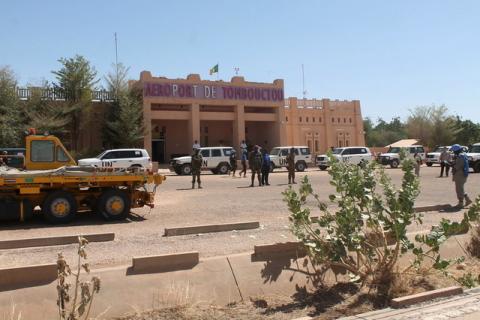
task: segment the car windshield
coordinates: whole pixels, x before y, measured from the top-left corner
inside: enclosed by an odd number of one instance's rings
[[[342,153],[344,149],[342,148],[336,148],[331,152],[334,154],[340,154]]]
[[[472,153],[480,153],[480,145],[476,145],[472,146],[469,152]]]
[[[280,150],[280,148],[274,148],[270,151],[270,155],[278,155],[278,154]]]
[[[95,158],[99,159],[108,151],[103,151],[103,152],[96,156]]]
[[[447,147],[442,146],[440,147],[435,148],[433,152],[438,152],[440,153],[449,148]]]
[[[401,148],[399,147],[390,147],[390,150],[389,148],[388,153],[394,153],[396,154],[400,152]]]

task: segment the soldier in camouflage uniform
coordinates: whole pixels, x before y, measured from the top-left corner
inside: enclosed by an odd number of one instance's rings
[[[251,170],[252,173],[251,178],[251,183],[250,187],[253,187],[254,185],[255,174],[257,174],[257,176],[258,182],[260,187],[261,185],[261,170],[263,159],[262,160],[262,155],[259,150],[259,146],[255,146],[253,151],[250,153],[249,158],[249,166]]]
[[[196,179],[198,184],[198,188],[201,189],[201,182],[200,178],[201,168],[203,162],[203,158],[201,154],[198,152],[200,151],[198,148],[194,149],[194,153],[191,157],[192,175],[192,189],[194,189]]]
[[[288,184],[296,184],[295,179],[295,148],[291,148],[289,153],[286,158],[287,163],[288,177]]]

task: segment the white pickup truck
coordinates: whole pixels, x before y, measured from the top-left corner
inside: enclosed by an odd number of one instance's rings
[[[423,146],[419,145],[413,145],[406,147],[392,147],[385,153],[380,154],[377,160],[380,164],[385,165],[390,165],[391,168],[397,168],[400,163],[400,151],[403,149],[407,151],[407,157],[414,159],[413,158],[414,154],[418,152],[423,162],[425,159],[425,151]]]
[[[332,153],[334,157],[340,161],[349,163],[354,164],[368,163],[373,159],[371,151],[366,147],[345,147],[343,148],[335,148]],[[326,170],[330,165],[328,156],[324,154],[325,155],[318,155],[316,159],[316,163],[320,170]]]
[[[471,146],[467,155],[469,162],[469,166],[473,169],[475,173],[479,173],[480,171],[480,143],[476,143]]]

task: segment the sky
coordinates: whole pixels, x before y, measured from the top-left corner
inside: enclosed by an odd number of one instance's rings
[[[289,1],[284,0],[200,1],[118,1],[28,0],[16,1],[0,0],[0,66],[11,66],[21,85],[38,84],[43,80],[54,81],[51,71],[60,69],[59,58],[83,55],[92,63],[101,78],[113,69],[115,58],[114,32],[118,37],[118,61],[129,67],[129,78],[138,80],[141,70],[150,70],[152,75],[173,78],[184,78],[191,73],[198,73],[204,79],[217,79],[207,72],[218,62],[220,79],[228,81],[235,75],[234,67],[247,81],[271,82],[275,79],[285,79],[285,96],[302,97],[302,63],[304,67],[306,98],[360,100],[364,117],[389,120],[393,117],[407,118],[410,110],[417,106],[446,104],[451,114],[480,123],[480,0],[409,0],[387,1],[383,0]]]

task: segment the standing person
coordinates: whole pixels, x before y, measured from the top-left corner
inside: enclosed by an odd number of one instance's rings
[[[244,153],[242,152],[247,152],[247,145],[245,141],[246,140],[242,140],[240,146],[241,152]]]
[[[193,149],[193,150],[197,149],[201,149],[199,148],[201,147],[197,140],[195,140],[192,147]]]
[[[416,152],[414,155],[414,158],[415,174],[418,178],[420,175],[420,168],[422,163],[422,159],[420,155]]]
[[[243,172],[243,177],[246,178],[247,165],[247,161],[248,155],[246,148],[244,151],[242,148],[241,161],[242,169],[239,174],[239,176],[240,178]]]
[[[235,175],[237,168],[237,159],[236,152],[233,148],[232,150],[229,159],[230,165],[230,169],[232,172],[232,177],[235,177]]]
[[[268,180],[271,164],[271,162],[269,154],[266,149],[262,149],[262,159],[261,180],[261,185],[265,185],[269,186],[270,185]]]
[[[452,179],[455,183],[455,188],[458,201],[456,207],[460,209],[464,207],[464,199],[465,201],[465,206],[467,206],[473,202],[465,192],[464,188],[469,172],[469,168],[468,159],[461,146],[455,143],[451,148],[454,154],[454,157],[452,169]]]
[[[295,148],[291,148],[289,153],[286,158],[287,163],[288,177],[288,184],[296,184],[295,179]]]
[[[8,152],[3,150],[2,155],[0,158],[0,165],[8,166]]]
[[[201,174],[201,167],[203,163],[203,158],[199,151],[201,150],[197,147],[195,150],[194,148],[194,153],[191,158],[192,174],[192,189],[194,189],[195,185],[195,181],[197,181],[199,190],[200,189],[202,189],[201,184],[200,176]]]
[[[449,148],[444,148],[440,155],[439,159],[441,168],[440,176],[438,177],[443,177],[444,169],[447,177],[449,176],[450,165],[451,159],[451,155],[448,149]]]
[[[260,173],[262,166],[262,156],[260,152],[259,151],[259,147],[255,146],[252,152],[250,153],[249,158],[249,166],[251,170],[251,183],[250,187],[254,186],[255,173],[257,176],[259,186],[261,186],[261,173]]]

